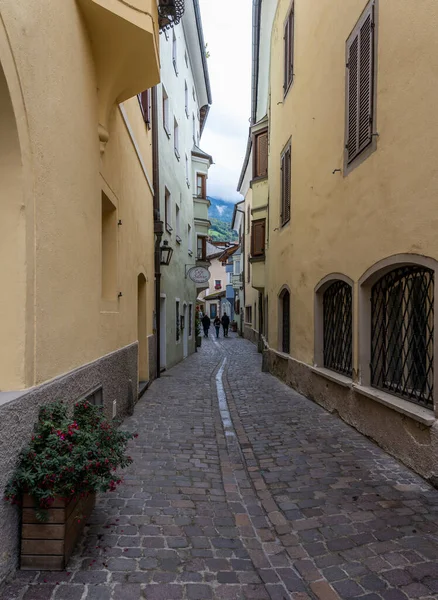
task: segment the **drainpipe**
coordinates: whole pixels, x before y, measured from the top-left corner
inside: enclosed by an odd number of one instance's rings
[[[153,187],[154,191],[153,202],[154,230],[155,238],[154,261],[155,274],[156,336],[156,378],[160,378],[161,366],[160,362],[161,354],[161,256],[160,248],[163,234],[163,223],[160,218],[160,191],[159,168],[158,137],[158,116],[157,87],[152,87],[152,141],[153,163]]]

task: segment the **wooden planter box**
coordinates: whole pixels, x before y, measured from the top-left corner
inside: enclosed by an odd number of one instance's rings
[[[36,517],[34,499],[26,494],[23,498],[20,569],[25,570],[63,570],[66,566],[76,543],[95,505],[95,493],[83,498],[74,498],[66,500],[57,499],[48,511],[48,522],[41,523]]]

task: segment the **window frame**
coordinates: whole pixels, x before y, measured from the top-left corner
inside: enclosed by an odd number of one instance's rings
[[[365,161],[377,148],[378,135],[377,132],[377,85],[378,63],[378,32],[379,0],[369,0],[347,39],[345,45],[345,107],[344,111],[345,115],[344,134],[344,162],[343,175],[346,176],[353,170]],[[349,136],[349,52],[352,40],[360,34],[360,29],[371,10],[372,16],[372,30],[373,40],[372,44],[371,105],[371,138],[368,144],[359,151],[350,159],[348,154]],[[357,78],[360,79],[360,71]],[[357,100],[359,104],[359,95]]]
[[[172,29],[172,61],[174,69],[176,76],[178,76],[178,69],[177,60],[178,56],[177,41],[175,30],[176,29]]]
[[[291,349],[291,294],[290,289],[287,285],[283,285],[278,295],[278,350],[284,354],[290,355]],[[288,338],[286,341],[285,332],[285,321],[284,308],[286,295],[289,299],[288,312]],[[287,346],[285,345],[287,340]]]
[[[178,161],[180,160],[179,143],[179,126],[177,121],[175,117],[174,118],[174,149],[175,155]]]
[[[189,95],[187,81],[185,81],[185,109],[186,117],[189,118]]]
[[[196,173],[196,196],[197,198],[206,199],[206,186],[207,178],[206,174],[202,173]],[[203,180],[202,181],[201,186],[201,196],[199,193],[199,179]]]
[[[172,197],[171,193],[165,185],[165,192],[164,196],[165,200],[165,227],[168,233],[170,233],[173,231],[172,224]]]
[[[199,235],[197,237],[197,248],[196,259],[200,261],[207,261],[207,254],[206,250],[207,236]],[[199,241],[202,240],[201,243],[201,247],[200,249]]]
[[[171,134],[169,127],[169,97],[163,85],[162,87],[162,100],[163,122],[163,127],[165,131],[168,138],[170,138]]]
[[[180,235],[181,219],[181,211],[180,207],[176,202],[175,205],[175,224],[176,242],[181,245],[182,240]]]
[[[192,256],[193,254],[193,238],[192,225],[189,223],[188,222],[187,229],[188,251],[189,256]]]

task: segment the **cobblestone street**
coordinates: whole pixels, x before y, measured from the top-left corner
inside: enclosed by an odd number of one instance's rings
[[[151,386],[123,426],[140,434],[130,445],[134,461],[117,492],[100,497],[80,545],[70,561],[68,573],[18,572],[0,596],[4,600],[139,600],[269,599],[328,600],[359,598],[366,600],[438,599],[438,492],[349,426],[261,370],[261,358],[252,344],[237,337],[215,340],[210,333],[199,352],[166,373]]]

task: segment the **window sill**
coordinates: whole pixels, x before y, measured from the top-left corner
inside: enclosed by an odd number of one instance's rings
[[[192,250],[188,250],[188,255],[192,257],[193,255],[193,251]]]
[[[178,72],[177,63],[175,59],[173,59],[173,65],[176,76],[178,76]]]
[[[190,183],[188,179],[186,179],[186,183],[188,188],[190,189]]]
[[[186,117],[189,118],[189,112],[187,106],[185,109]]]
[[[166,231],[169,233],[171,233],[173,230],[171,226],[167,223],[166,224]]]
[[[249,259],[249,260],[251,264],[261,262],[265,262],[266,258],[265,254],[260,256],[251,256]]]
[[[435,425],[436,419],[432,411],[382,391],[369,387],[356,384],[352,384],[352,389],[356,392],[404,415],[429,427]]]
[[[273,349],[271,349],[276,356],[285,360],[289,360],[291,358],[290,354],[285,353],[285,352]]]
[[[169,129],[168,129],[166,125],[163,125],[163,127],[168,138],[170,139],[171,135],[171,133]]]
[[[180,236],[178,235],[176,235],[176,242],[179,244],[181,244],[182,240]]]
[[[348,377],[334,371],[322,367],[312,366],[310,368],[312,372],[338,384],[344,387],[350,388],[352,385],[352,380]]]
[[[289,92],[292,87],[294,82],[295,75],[293,72],[292,77],[292,78],[285,90],[284,85],[283,88],[283,100],[285,100]]]
[[[264,181],[268,179],[268,174],[265,175],[256,177],[252,179],[250,183],[250,187],[252,188],[253,184]]]
[[[175,155],[178,161],[180,160],[180,155],[178,149],[174,148]]]

